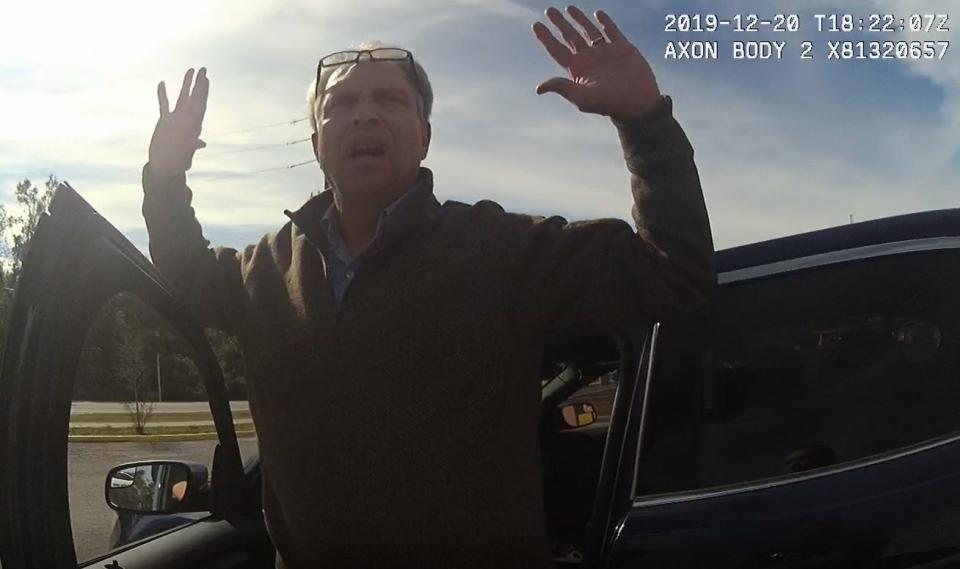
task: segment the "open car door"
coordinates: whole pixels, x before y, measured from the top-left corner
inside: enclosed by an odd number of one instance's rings
[[[165,318],[190,345],[204,381],[219,440],[214,456],[210,492],[211,516],[198,524],[91,559],[86,565],[114,567],[258,567],[272,561],[272,552],[262,546],[265,539],[257,492],[246,483],[222,371],[202,330],[178,302],[162,275],[133,245],[66,184],[61,184],[53,197],[48,214],[41,216],[24,263],[12,310],[0,377],[0,560],[4,569],[78,567],[71,524],[67,471],[69,423],[74,380],[83,342],[92,320],[104,303],[119,293],[133,295]]]
[[[629,329],[593,334],[553,338],[546,346],[543,363],[550,371],[542,388],[540,433],[543,464],[545,514],[554,562],[558,568],[574,567],[588,569],[607,567],[612,545],[620,522],[632,505],[630,493],[636,465],[634,459],[647,396],[646,390],[659,324],[639,322]],[[615,371],[617,381],[605,387],[598,377]]]

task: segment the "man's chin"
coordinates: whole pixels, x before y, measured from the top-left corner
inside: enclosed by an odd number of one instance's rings
[[[392,193],[400,181],[393,171],[383,168],[353,168],[345,177],[340,186],[344,191],[356,196],[374,196]]]

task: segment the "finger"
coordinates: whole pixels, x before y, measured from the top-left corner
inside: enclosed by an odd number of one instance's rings
[[[174,112],[180,110],[187,102],[189,98],[190,87],[191,87],[194,70],[191,68],[185,74]]]
[[[160,115],[163,116],[169,114],[169,104],[166,91],[164,82],[162,80],[158,85],[157,91],[159,104]]]
[[[567,11],[570,15],[583,29],[592,46],[600,42],[605,41],[604,35],[584,13],[578,8],[572,5],[567,8]]]
[[[197,122],[198,132],[199,132],[206,111],[209,89],[209,81],[206,75],[206,68],[200,68],[197,77],[195,86],[191,98],[191,103]]]
[[[545,81],[536,87],[536,92],[539,96],[549,92],[553,92],[558,94],[577,105],[577,96],[580,86],[573,81],[569,79],[559,77],[555,77]]]
[[[595,14],[595,16],[602,26],[604,31],[609,39],[611,43],[624,42],[629,42],[619,29],[613,19],[602,10],[598,10]]]
[[[569,46],[578,52],[586,49],[587,44],[584,38],[570,23],[563,15],[560,11],[552,7],[546,10],[546,14],[549,19],[558,29]]]
[[[533,26],[533,31],[536,37],[555,61],[564,68],[568,67],[569,60],[573,55],[572,51],[565,45],[555,38],[553,34],[547,26],[537,21]]]

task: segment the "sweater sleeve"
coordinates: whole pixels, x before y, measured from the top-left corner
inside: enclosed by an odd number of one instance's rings
[[[171,283],[176,296],[193,314],[202,326],[216,328],[232,334],[238,333],[243,308],[243,287],[241,273],[242,252],[224,247],[211,248],[202,233],[202,229],[191,206],[192,194],[183,173],[170,178],[163,178],[151,173],[149,162],[143,169],[142,181],[144,192],[142,212],[147,226],[150,254],[154,263]]]
[[[663,320],[680,311],[693,310],[711,301],[716,282],[711,233],[691,144],[672,115],[672,101],[667,97],[648,115],[632,122],[613,122],[618,130],[631,183],[634,205],[632,212],[636,232],[623,220],[607,219],[569,223],[561,217],[538,217],[506,213],[509,238],[506,255],[513,260],[520,298],[519,312],[538,334],[618,328],[640,319]]]

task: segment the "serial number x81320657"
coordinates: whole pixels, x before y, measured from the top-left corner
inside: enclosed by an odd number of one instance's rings
[[[890,59],[905,60],[939,60],[943,59],[949,47],[949,41],[944,40],[938,41],[929,40],[922,41],[828,41],[826,45],[825,60],[861,60],[865,59],[874,60]],[[800,59],[815,59],[817,48],[813,42],[805,41],[801,43]]]

